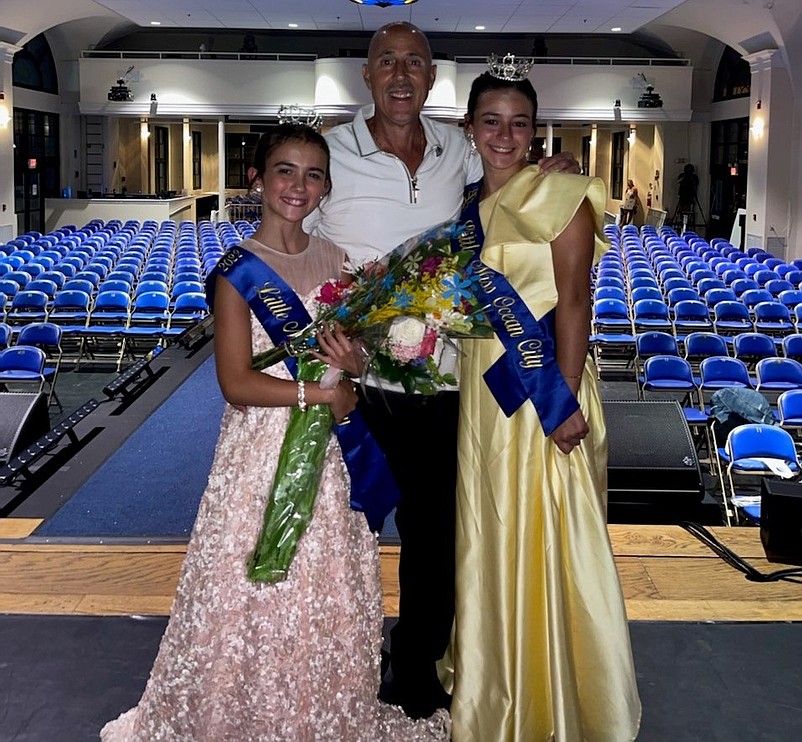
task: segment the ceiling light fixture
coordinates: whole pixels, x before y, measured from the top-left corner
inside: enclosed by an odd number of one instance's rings
[[[384,7],[410,5],[418,0],[349,0],[352,2],[362,5],[376,6],[384,8]]]
[[[475,25],[475,30],[480,31],[482,31],[486,29],[486,26],[482,25],[477,25],[476,27]]]
[[[288,26],[290,28],[298,28],[298,24],[296,23],[289,23]]]
[[[612,27],[611,30],[613,32],[621,32],[623,28],[619,27]]]

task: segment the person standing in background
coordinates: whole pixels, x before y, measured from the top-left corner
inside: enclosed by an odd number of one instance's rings
[[[620,208],[620,218],[619,222],[620,226],[632,223],[637,209],[637,205],[638,191],[632,179],[627,179],[627,186],[622,204]]]

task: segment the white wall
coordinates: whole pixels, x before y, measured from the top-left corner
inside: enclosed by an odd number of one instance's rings
[[[371,100],[361,75],[364,60],[351,58],[323,59],[306,62],[246,60],[131,60],[85,58],[80,60],[80,107],[83,114],[150,115],[150,94],[157,93],[157,115],[251,115],[274,116],[281,104],[315,105],[326,115],[348,114]],[[645,67],[638,65],[537,65],[529,75],[539,94],[540,119],[641,122],[688,121],[691,117],[691,88],[693,69],[688,66]],[[471,82],[486,66],[438,60],[438,80],[427,102],[426,111],[435,116],[462,118]],[[109,102],[108,89],[132,62],[135,67],[129,87],[135,95],[133,103]],[[644,86],[637,74],[643,73],[663,99],[663,108],[637,108],[637,102]],[[620,109],[613,108],[615,99],[622,101]]]

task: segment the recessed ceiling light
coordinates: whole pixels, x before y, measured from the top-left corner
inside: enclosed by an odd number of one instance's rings
[[[483,25],[477,25],[476,27],[475,25],[475,30],[480,31],[484,30],[487,28]]]
[[[289,23],[288,26],[290,28],[298,28],[298,24],[296,23]]]
[[[150,25],[157,26],[161,25],[161,22],[157,21],[152,21],[151,20]]]
[[[620,27],[612,27],[611,30],[613,32],[621,32],[622,28]]]

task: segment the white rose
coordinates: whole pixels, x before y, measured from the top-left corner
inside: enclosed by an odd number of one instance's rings
[[[426,330],[426,325],[418,319],[411,317],[396,317],[392,323],[388,335],[389,342],[405,346],[418,347],[422,341]]]

